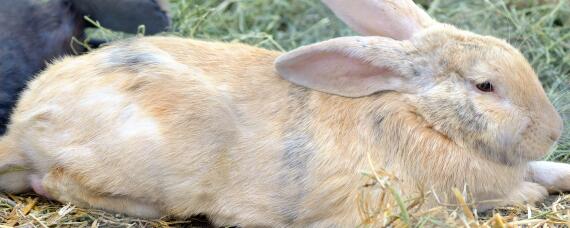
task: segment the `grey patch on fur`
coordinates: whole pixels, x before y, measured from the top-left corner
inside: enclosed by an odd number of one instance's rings
[[[374,120],[375,124],[375,126],[379,126],[382,125],[383,122],[385,118],[384,116],[376,116]]]
[[[442,69],[448,69],[449,67],[449,61],[447,59],[443,58],[441,58],[438,64],[439,64]]]
[[[127,92],[128,91],[134,92],[143,90],[149,83],[150,82],[144,81],[138,81],[127,88]]]
[[[282,173],[283,184],[288,187],[292,188],[292,192],[285,193],[286,197],[287,206],[282,208],[282,212],[285,216],[287,221],[291,223],[297,219],[299,215],[299,210],[306,191],[306,183],[308,164],[315,152],[315,148],[312,142],[313,138],[308,125],[311,111],[307,105],[311,92],[309,89],[292,84],[289,88],[289,109],[292,114],[291,117],[286,124],[287,128],[284,133],[284,142],[283,140],[284,151],[282,159],[286,172]]]
[[[510,159],[509,160],[508,151],[502,151],[479,138],[477,136],[488,130],[488,123],[485,115],[477,110],[474,104],[470,100],[458,102],[445,99],[426,99],[425,103],[433,107],[437,107],[435,113],[431,113],[434,124],[439,126],[446,134],[457,134],[466,141],[471,143],[471,147],[487,159],[504,165],[511,166],[516,164],[517,162]],[[459,126],[455,126],[454,123],[459,123]],[[453,114],[449,114],[449,110],[453,112]]]
[[[470,101],[463,103],[457,103],[455,106],[455,111],[462,126],[464,126],[466,131],[470,131],[476,133],[482,132],[487,130],[488,125],[483,114],[476,110],[474,104]]]
[[[416,77],[420,77],[421,75],[420,70],[418,68],[414,67],[412,68],[413,70],[413,76]]]
[[[308,153],[311,152],[312,148],[311,142],[312,138],[308,133],[295,130],[291,130],[286,133],[284,144],[285,149],[284,154],[284,159],[286,166],[293,172],[290,172],[290,177],[293,183],[298,183],[303,182],[303,180],[306,175]]]
[[[432,113],[428,113],[429,118],[436,122],[433,124],[440,125],[444,129],[457,130],[468,134],[479,133],[486,131],[488,127],[487,121],[484,115],[477,110],[471,101],[459,102],[447,99],[440,98],[434,99],[428,98],[423,101],[426,105],[431,107],[430,109],[435,111]],[[460,123],[460,126],[452,126],[456,122]]]
[[[372,122],[373,129],[373,133],[374,137],[379,138],[381,138],[382,137],[384,132],[383,131],[385,116],[384,116],[381,114],[374,113],[370,113],[369,115],[368,113],[369,118]]]
[[[102,65],[103,69],[112,71],[120,69],[125,70],[132,72],[139,72],[146,67],[160,65],[164,63],[164,60],[159,56],[151,51],[147,51],[139,49],[134,48],[132,43],[128,42],[136,42],[136,40],[130,39],[123,41],[119,42],[109,49],[107,49],[106,55],[104,61]]]
[[[474,143],[473,141],[473,146],[475,147],[478,152],[482,153],[484,157],[492,161],[508,166],[512,166],[516,164],[516,162],[509,159],[508,154],[504,151],[498,151],[498,150],[491,147],[486,143],[479,139],[475,139]]]
[[[471,50],[476,49],[482,49],[482,46],[472,43],[459,43],[460,46],[467,49]]]
[[[435,76],[434,72],[435,72],[434,68],[435,68],[433,64],[431,58],[433,57],[428,58],[424,56],[414,57],[413,61],[409,62],[409,68],[412,69],[412,76],[415,78],[412,80],[424,80],[431,77]]]

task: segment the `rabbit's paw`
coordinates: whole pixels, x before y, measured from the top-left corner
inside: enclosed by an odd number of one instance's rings
[[[34,175],[30,175],[29,180],[32,188],[36,193],[49,199],[53,199],[48,192],[44,187],[43,182],[42,184],[43,179],[39,175],[33,174]]]
[[[549,192],[559,192],[570,191],[570,164],[561,163],[545,161],[537,161],[529,163],[529,171],[528,176],[531,182],[535,182],[547,188]]]
[[[533,204],[543,200],[548,194],[547,189],[543,186],[536,183],[530,182],[523,182],[516,188],[515,188],[513,192],[507,196],[507,200],[508,204],[514,205],[521,204],[526,204],[524,203]]]
[[[54,168],[49,172],[41,177],[42,178],[32,176],[31,181],[31,185],[35,192],[41,195],[50,199],[55,200],[66,203],[72,203],[77,206],[86,208],[90,206],[83,198],[87,191],[74,183],[72,179],[65,175],[64,176],[61,168]]]

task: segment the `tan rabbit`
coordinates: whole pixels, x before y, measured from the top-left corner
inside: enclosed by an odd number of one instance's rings
[[[280,53],[240,44],[212,43],[179,38],[153,37],[122,41],[83,56],[66,58],[53,64],[30,84],[16,108],[7,134],[0,142],[0,171],[9,169],[0,176],[0,188],[14,193],[32,189],[45,196],[84,207],[93,207],[145,217],[207,215],[217,225],[342,227],[360,224],[356,197],[363,180],[359,171],[370,170],[367,158],[369,154],[376,165],[393,173],[403,181],[400,187],[406,193],[419,188],[430,189],[442,196],[449,196],[451,188],[467,186],[477,200],[501,200],[479,206],[483,208],[510,203],[534,202],[543,198],[548,190],[570,190],[570,165],[547,162],[531,162],[545,155],[561,134],[562,121],[550,102],[531,67],[519,52],[504,41],[463,31],[432,19],[410,0],[366,0],[354,1],[326,0],[326,4],[350,25],[362,34],[375,36],[338,38],[300,48],[287,53]],[[12,167],[26,167],[23,172]]]

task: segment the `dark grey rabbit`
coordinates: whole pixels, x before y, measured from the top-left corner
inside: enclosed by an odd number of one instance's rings
[[[151,34],[163,31],[171,24],[166,10],[167,2],[162,0],[51,0],[0,0],[0,135],[4,133],[12,108],[15,104],[21,90],[26,87],[26,82],[45,67],[47,62],[55,58],[71,53],[71,37],[83,38],[83,30],[90,25],[83,17],[88,16],[110,29],[132,33],[136,32],[139,25],[144,24],[146,33]]]

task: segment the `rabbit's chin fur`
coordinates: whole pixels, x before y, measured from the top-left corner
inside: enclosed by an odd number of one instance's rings
[[[15,111],[9,130],[1,143],[13,145],[0,152],[0,169],[16,154],[23,156],[33,175],[40,175],[44,193],[61,201],[148,217],[167,215],[185,217],[200,213],[206,214],[217,224],[240,224],[246,226],[350,226],[359,223],[357,198],[366,179],[358,172],[370,170],[368,157],[374,165],[396,175],[402,181],[396,186],[407,194],[420,190],[435,193],[442,202],[453,203],[451,188],[467,188],[476,201],[497,200],[479,204],[483,208],[509,203],[535,202],[546,195],[545,187],[524,180],[528,161],[544,155],[557,137],[552,131],[560,126],[559,119],[532,70],[520,53],[502,41],[457,30],[449,26],[437,26],[404,42],[417,81],[429,82],[416,93],[385,91],[358,98],[343,97],[308,89],[281,79],[272,64],[280,53],[238,44],[211,43],[186,39],[161,37],[140,38],[123,41],[82,56],[64,59],[52,65],[29,85]],[[480,77],[490,78],[497,87],[495,95],[477,92],[473,84]],[[11,184],[0,177],[0,189]]]

